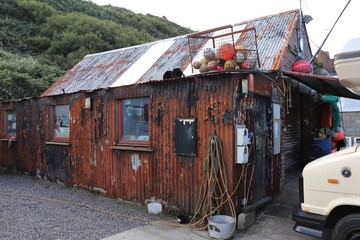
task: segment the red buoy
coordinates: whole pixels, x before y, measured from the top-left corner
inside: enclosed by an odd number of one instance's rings
[[[331,135],[333,141],[337,142],[343,139],[344,137],[344,132],[342,128],[338,128],[336,132],[334,132],[332,136]]]
[[[313,68],[312,70],[312,66],[307,60],[301,59],[297,61],[292,65],[292,71],[297,72],[308,73],[312,72]]]

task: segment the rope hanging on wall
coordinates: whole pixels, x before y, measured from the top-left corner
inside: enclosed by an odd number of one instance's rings
[[[202,178],[199,193],[199,195],[194,215],[191,221],[191,227],[194,226],[198,230],[205,230],[208,226],[208,218],[214,215],[218,215],[221,209],[225,204],[229,205],[231,216],[236,220],[236,212],[234,204],[231,198],[232,194],[229,194],[228,189],[228,181],[226,171],[222,145],[220,139],[213,134],[208,141],[206,158],[203,164]]]

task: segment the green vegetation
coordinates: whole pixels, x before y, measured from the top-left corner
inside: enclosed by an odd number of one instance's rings
[[[136,14],[126,9],[110,6],[98,6],[90,1],[78,0],[1,0],[0,6],[0,101],[38,96],[45,90],[58,78],[83,58],[86,54],[95,53],[136,45],[152,41],[191,33],[190,29],[182,27],[163,18],[150,15]]]
[[[10,53],[0,49],[0,101],[3,101],[11,99],[18,99],[26,97],[34,97],[38,96],[50,86],[56,78],[64,73],[58,66],[50,63],[45,59],[41,59],[40,57],[35,58],[31,56],[25,56],[18,54]]]

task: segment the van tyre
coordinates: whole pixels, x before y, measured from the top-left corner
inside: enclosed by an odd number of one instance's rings
[[[340,221],[336,224],[332,234],[332,240],[356,240],[360,239],[360,214],[353,214],[346,216],[339,220]]]

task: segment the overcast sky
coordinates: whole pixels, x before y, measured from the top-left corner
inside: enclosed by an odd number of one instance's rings
[[[108,4],[125,8],[137,13],[147,14],[148,13],[161,17],[165,16],[169,20],[178,24],[196,31],[199,31],[236,23],[263,16],[270,15],[285,11],[296,9],[300,8],[300,0],[259,0],[241,1],[237,0],[217,1],[184,0],[180,1],[162,0],[90,0],[100,5],[104,5]],[[321,44],[343,9],[349,0],[302,0],[302,5],[303,13],[312,16],[313,20],[307,26],[308,34],[312,42],[312,52],[314,53]],[[346,40],[357,37],[360,38],[360,0],[352,0],[330,35],[322,49],[330,52],[331,57],[340,51]]]

